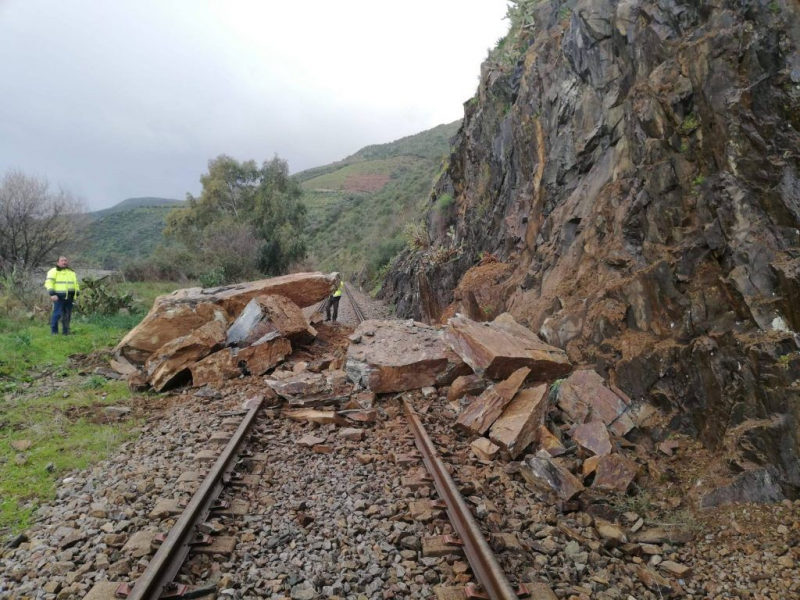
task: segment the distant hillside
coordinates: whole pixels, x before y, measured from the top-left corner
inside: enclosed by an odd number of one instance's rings
[[[304,188],[304,203],[308,206],[310,259],[318,269],[342,271],[346,276],[369,281],[406,245],[401,231],[405,223],[421,214],[421,207],[426,204],[434,177],[439,173],[449,150],[449,141],[456,133],[460,125],[459,121],[384,144],[368,146],[341,161],[301,172],[294,176]]]
[[[162,233],[166,216],[171,209],[183,205],[184,201],[153,197],[129,198],[109,208],[87,214],[88,223],[80,239],[70,251],[82,265],[108,269],[117,269],[130,260],[148,257],[159,243],[163,242]]]

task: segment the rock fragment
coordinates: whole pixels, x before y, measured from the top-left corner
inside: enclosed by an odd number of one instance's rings
[[[524,461],[520,473],[529,485],[546,492],[555,493],[561,500],[568,501],[584,490],[582,483],[568,470],[553,460],[546,451],[539,451],[536,456],[531,457]]]
[[[241,348],[280,337],[284,337],[294,342],[303,343],[310,343],[316,335],[316,331],[310,326],[301,309],[289,299],[280,295],[260,295],[252,298],[227,331],[227,343]]]
[[[500,451],[500,447],[493,443],[488,438],[479,437],[470,444],[470,448],[475,455],[480,461],[488,463],[495,459]]]
[[[455,425],[458,430],[468,434],[484,434],[512,400],[530,373],[530,369],[523,367],[510,375],[505,381],[487,388],[481,396],[467,406],[459,417]]]
[[[516,459],[530,445],[535,442],[548,407],[548,385],[542,384],[535,387],[518,391],[501,415],[491,427],[489,436],[491,440],[508,452],[512,459]]]
[[[609,454],[601,457],[597,463],[595,479],[592,487],[603,490],[609,491],[626,492],[628,488],[638,473],[638,467],[637,463],[618,454]]]
[[[623,400],[606,386],[602,377],[592,370],[585,369],[576,371],[559,384],[557,391],[557,403],[572,419],[576,423],[580,425],[588,421],[600,420],[616,435],[623,436],[633,429],[634,424],[631,418],[627,413],[628,407]]]
[[[509,315],[502,315],[490,323],[479,323],[460,316],[449,319],[444,339],[450,346],[477,374],[492,379],[504,379],[523,366],[529,368],[534,379],[541,381],[558,378],[570,372],[571,366],[564,351],[544,343],[533,332],[519,324]]]
[[[577,445],[597,455],[611,454],[612,449],[611,441],[605,424],[600,421],[595,421],[577,426],[571,436]]]
[[[423,324],[410,321],[380,321],[368,320],[359,325],[355,335],[362,335],[361,343],[350,345],[347,355],[346,370],[350,380],[375,393],[401,392],[430,386],[450,384],[456,377],[469,373],[469,369],[457,355],[444,344],[440,330]]]
[[[145,367],[147,379],[151,386],[157,391],[161,391],[168,387],[187,383],[191,376],[190,367],[196,362],[222,347],[225,339],[225,321],[214,320],[203,325],[193,332],[173,340],[161,347],[148,358]]]
[[[485,390],[488,384],[483,378],[475,374],[462,376],[455,379],[448,390],[447,398],[448,402],[453,402],[461,398],[466,395],[479,395]]]

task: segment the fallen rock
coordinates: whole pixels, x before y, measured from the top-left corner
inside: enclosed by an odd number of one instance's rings
[[[448,390],[447,399],[448,402],[453,402],[461,398],[466,395],[476,396],[482,393],[486,388],[488,384],[483,378],[475,374],[462,376],[455,379]]]
[[[535,387],[518,391],[501,415],[491,427],[489,438],[495,443],[508,452],[512,459],[516,459],[531,444],[535,442],[548,407],[548,385],[542,384]]]
[[[307,434],[302,437],[295,442],[299,445],[313,448],[315,446],[322,445],[325,441],[325,439],[311,434]]]
[[[611,542],[614,544],[622,544],[627,542],[627,537],[623,529],[617,525],[603,520],[597,519],[595,522],[595,527],[601,539]]]
[[[582,424],[588,421],[600,420],[616,435],[623,436],[635,427],[631,417],[627,413],[628,407],[622,399],[605,385],[602,377],[592,370],[586,369],[574,372],[565,380],[561,382],[557,389],[557,403],[570,417],[576,424]]]
[[[301,409],[299,410],[288,411],[284,414],[290,419],[297,421],[311,422],[324,425],[329,424],[346,425],[346,421],[334,411],[325,411],[310,409]]]
[[[538,439],[540,448],[547,451],[552,457],[560,456],[566,453],[566,449],[557,437],[544,425],[540,425],[538,433]]]
[[[338,437],[351,441],[363,441],[365,433],[363,429],[355,428],[344,428],[339,431]]]
[[[548,493],[555,493],[561,500],[568,501],[585,489],[582,483],[570,472],[552,459],[547,451],[540,451],[534,456],[529,458],[523,462],[520,472],[526,482],[535,488]]]
[[[346,399],[352,391],[352,385],[348,382],[344,371],[327,371],[323,373],[315,373],[307,371],[296,374],[292,373],[280,379],[271,378],[266,381],[267,385],[281,397],[288,401],[290,405],[298,407],[311,407],[338,404]],[[279,373],[274,373],[272,377],[276,377]]]
[[[258,295],[251,300],[229,328],[227,334],[227,343],[241,348],[280,337],[284,337],[294,342],[303,343],[310,343],[316,336],[316,331],[309,324],[300,308],[286,297],[279,295]]]
[[[572,438],[578,446],[587,450],[596,455],[601,455],[610,454],[612,450],[612,444],[605,424],[600,421],[594,421],[576,427],[572,433]]]
[[[361,423],[373,423],[377,421],[377,411],[373,409],[364,410],[356,409],[354,410],[349,410],[339,411],[340,415],[351,421]]]
[[[609,454],[601,457],[597,463],[595,479],[592,487],[602,490],[622,492],[626,492],[628,488],[638,473],[638,467],[637,463],[618,454]]]
[[[375,393],[389,393],[405,391],[436,385],[448,385],[458,377],[469,373],[469,369],[464,363],[442,340],[442,332],[436,328],[411,321],[382,321],[368,320],[359,325],[355,333],[361,336],[361,343],[351,343],[348,349],[346,367],[347,376],[355,383]]]
[[[480,461],[488,463],[494,460],[497,456],[501,448],[486,438],[481,437],[474,440],[470,445],[471,450]]]
[[[476,374],[492,379],[503,379],[523,366],[531,370],[533,378],[540,381],[558,378],[567,374],[571,369],[571,365],[564,351],[544,343],[530,330],[516,323],[510,315],[504,314],[491,323],[479,323],[463,317],[457,316],[450,319],[444,335],[445,342],[471,367]]]
[[[703,495],[700,500],[700,508],[711,508],[727,504],[738,503],[778,503],[785,497],[776,472],[774,468],[762,468],[742,472],[733,481],[726,485],[721,486]]]
[[[163,346],[150,356],[145,365],[145,371],[148,383],[158,392],[168,387],[187,383],[191,376],[190,366],[223,346],[225,338],[225,332],[226,322],[215,320],[203,325],[195,331],[187,335],[174,339]]]
[[[207,289],[191,288],[180,290],[157,298],[151,310],[138,326],[129,332],[115,348],[115,355],[124,357],[133,364],[142,365],[151,354],[170,341],[188,334],[212,320],[218,320],[228,325],[232,316],[239,315],[254,296],[276,294],[286,297],[299,307],[304,308],[319,302],[330,294],[338,279],[338,274],[299,273],[252,282]]]
[[[211,384],[215,384],[238,377],[242,374],[236,350],[231,348],[226,348],[222,350],[210,355],[191,366],[190,369],[192,376],[192,387],[199,387]]]
[[[500,415],[516,394],[530,373],[530,369],[524,367],[517,370],[504,381],[490,387],[479,397],[468,405],[460,415],[455,425],[456,429],[468,434],[484,434]]]
[[[692,572],[691,567],[672,561],[664,561],[658,564],[659,568],[679,578],[686,578],[690,576]]]
[[[248,372],[252,375],[259,376],[263,375],[283,361],[292,351],[291,344],[288,339],[282,338],[277,338],[249,346],[240,350],[237,355],[238,360],[243,362]]]

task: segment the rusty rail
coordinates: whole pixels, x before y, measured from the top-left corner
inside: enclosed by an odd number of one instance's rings
[[[355,314],[358,321],[360,323],[366,320],[364,315],[360,308],[357,304],[350,290],[349,284],[345,283],[344,289],[346,294]]]
[[[251,399],[248,412],[212,468],[200,487],[196,492],[143,574],[136,582],[127,600],[156,600],[161,596],[163,591],[171,585],[190,549],[190,541],[194,539],[198,532],[197,526],[204,522],[210,513],[211,507],[223,488],[225,479],[229,477],[235,466],[237,457],[256,415],[262,404],[263,398]]]
[[[492,551],[483,536],[469,508],[461,496],[452,478],[438,455],[431,439],[408,401],[403,399],[404,409],[416,442],[439,495],[445,502],[449,519],[464,544],[464,550],[468,561],[477,579],[491,600],[517,600],[518,596],[503,572]]]

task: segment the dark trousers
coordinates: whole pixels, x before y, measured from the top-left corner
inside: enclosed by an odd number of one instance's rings
[[[339,303],[341,296],[330,297],[326,307],[326,321],[332,320],[336,321],[338,316],[338,309]],[[333,316],[331,320],[331,312]]]
[[[53,334],[58,334],[58,323],[61,319],[62,327],[62,332],[65,336],[69,333],[71,316],[73,305],[73,299],[69,298],[59,298],[53,303],[53,311],[50,322],[51,332]]]

